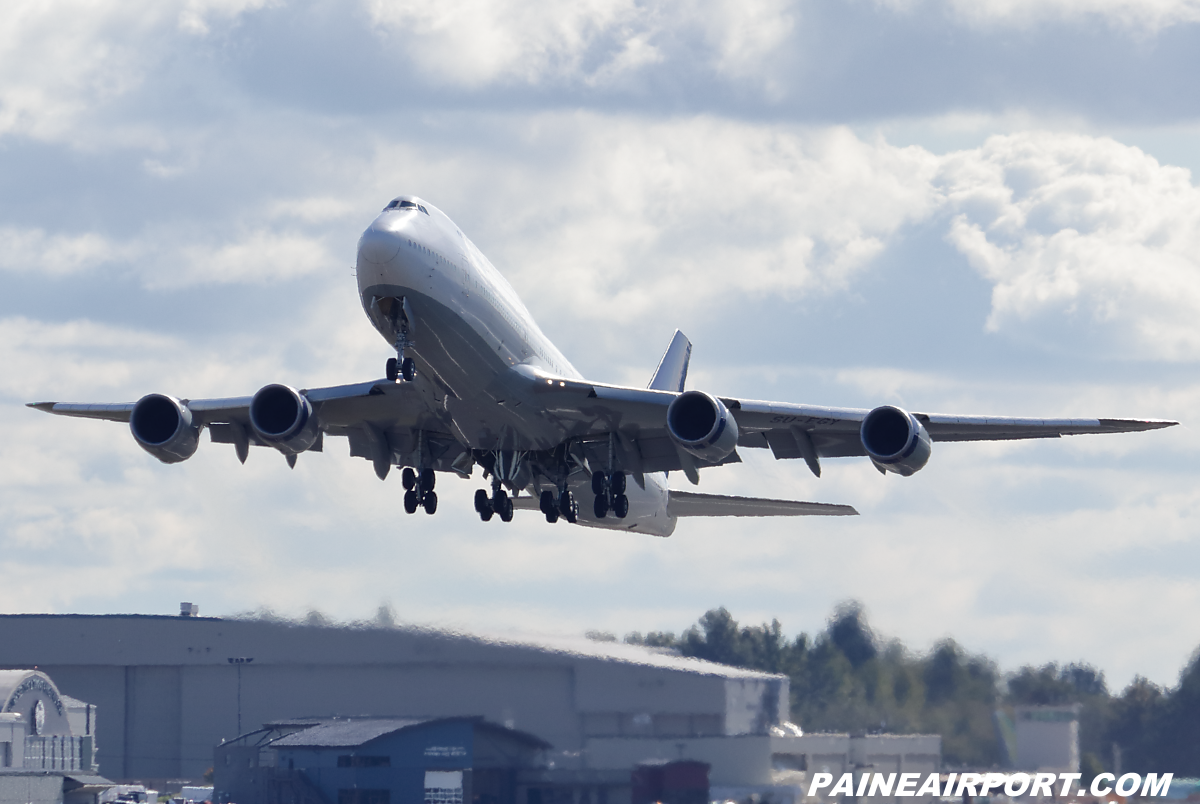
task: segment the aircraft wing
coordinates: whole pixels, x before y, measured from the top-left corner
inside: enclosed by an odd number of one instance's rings
[[[428,391],[410,383],[396,383],[381,379],[364,383],[309,389],[300,392],[311,404],[324,429],[322,436],[310,449],[322,451],[324,435],[343,436],[349,439],[351,456],[372,459],[378,474],[385,475],[397,456],[410,465],[417,463],[411,457],[417,449],[425,451],[427,462],[440,469],[454,470],[460,466],[463,452],[446,421],[435,412],[437,405],[425,398]],[[193,426],[208,429],[212,442],[234,444],[240,460],[245,461],[249,446],[268,446],[257,438],[249,424],[250,396],[231,398],[178,400],[191,411]],[[129,423],[135,403],[89,404],[42,402],[27,406],[58,415]],[[420,443],[414,433],[421,430]]]
[[[533,391],[556,416],[575,422],[575,436],[582,439],[606,438],[613,432],[623,465],[635,471],[684,471],[695,483],[697,468],[740,461],[736,450],[716,463],[691,457],[678,448],[666,430],[666,409],[680,393],[672,390],[646,389],[539,376],[533,380]],[[718,397],[736,421],[738,432],[737,448],[769,448],[777,459],[802,458],[818,476],[820,458],[867,456],[859,430],[869,410]],[[1169,420],[1101,418],[1078,419],[997,417],[913,412],[933,441],[980,441],[1053,438],[1069,435],[1132,432],[1164,428],[1178,424]],[[603,442],[588,448],[589,460],[605,460],[608,446]]]

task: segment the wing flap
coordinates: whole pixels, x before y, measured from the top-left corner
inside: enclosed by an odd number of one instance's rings
[[[729,496],[670,490],[667,509],[674,517],[711,517],[724,516],[747,517],[785,516],[853,516],[859,514],[852,506],[835,504]]]

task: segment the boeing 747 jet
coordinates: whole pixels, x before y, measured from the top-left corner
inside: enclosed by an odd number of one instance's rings
[[[299,390],[282,384],[267,384],[251,396],[217,399],[182,399],[156,392],[126,404],[33,403],[30,407],[60,415],[127,422],[138,445],[162,462],[177,463],[192,457],[206,428],[212,442],[231,444],[243,463],[253,445],[278,450],[293,467],[299,453],[321,451],[328,436],[346,437],[352,455],[370,460],[380,480],[401,466],[405,511],[435,513],[437,472],[471,478],[478,466],[489,487],[476,490],[474,506],[481,519],[511,521],[516,509],[539,510],[547,520],[670,536],[681,516],[854,515],[850,506],[705,494],[669,489],[666,476],[675,471],[697,485],[702,469],[739,462],[739,449],[769,449],[776,459],[801,459],[819,477],[823,458],[865,456],[880,472],[909,476],[928,464],[934,442],[1055,438],[1065,435],[1153,430],[1177,424],[1166,420],[1005,418],[912,412],[887,404],[868,410],[731,398],[685,387],[692,344],[677,330],[646,389],[587,381],[543,334],[505,278],[446,215],[420,198],[402,195],[390,202],[364,233],[358,243],[357,278],[362,307],[373,326],[394,350],[383,378],[350,385]]]

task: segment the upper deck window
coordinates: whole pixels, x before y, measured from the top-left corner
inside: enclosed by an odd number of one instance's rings
[[[427,215],[429,214],[425,207],[413,201],[404,199],[394,199],[384,210],[396,210],[411,209],[418,210]]]

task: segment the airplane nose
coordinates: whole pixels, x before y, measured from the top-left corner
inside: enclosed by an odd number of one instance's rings
[[[398,252],[400,244],[398,238],[392,233],[378,230],[373,227],[366,230],[360,240],[358,251],[360,258],[372,263],[379,264],[386,263],[392,260]]]

